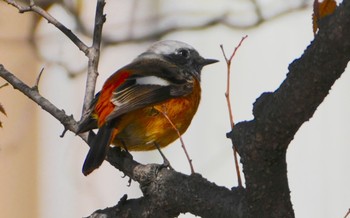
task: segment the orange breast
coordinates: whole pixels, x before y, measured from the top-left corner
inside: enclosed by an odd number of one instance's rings
[[[195,80],[194,85],[194,89],[192,93],[183,97],[171,99],[156,105],[137,110],[133,112],[123,115],[118,123],[117,123],[115,135],[113,142],[116,146],[122,146],[123,144],[131,151],[139,151],[155,149],[154,144],[156,142],[162,147],[166,146],[177,139],[178,135],[177,133],[169,122],[160,111],[165,111],[169,118],[175,125],[181,134],[185,132],[189,126],[195,113],[197,111],[200,100],[200,94],[201,92],[199,82]]]

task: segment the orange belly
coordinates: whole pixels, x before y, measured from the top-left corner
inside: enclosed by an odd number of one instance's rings
[[[171,124],[161,111],[164,111],[179,131],[181,135],[187,130],[198,107],[200,99],[200,90],[199,83],[195,81],[194,91],[189,95],[184,97],[172,99],[159,104],[134,111],[126,114],[122,116],[116,125],[116,129],[114,133],[114,138],[112,142],[114,145],[123,147],[124,145],[130,151],[143,151],[156,149],[154,143],[158,143],[159,147],[164,147],[179,138],[178,134]]]

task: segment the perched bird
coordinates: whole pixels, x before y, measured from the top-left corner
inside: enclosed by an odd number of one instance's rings
[[[78,133],[86,132],[98,127],[97,135],[90,144],[90,149],[86,157],[83,167],[83,174],[87,175],[100,166],[104,160],[110,144],[124,148],[129,151],[146,151],[167,146],[179,137],[173,126],[165,116],[165,113],[181,134],[185,132],[190,124],[199,104],[201,93],[200,81],[202,67],[217,62],[217,60],[202,58],[194,48],[187,44],[179,41],[167,40],[157,42],[130,63],[117,71],[108,78],[92,103],[89,116],[80,122]]]

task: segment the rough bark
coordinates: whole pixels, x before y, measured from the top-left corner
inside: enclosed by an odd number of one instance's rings
[[[246,188],[235,188],[231,190],[213,184],[198,174],[186,175],[153,164],[145,165],[140,164],[126,156],[117,149],[110,149],[107,159],[111,164],[139,183],[144,196],[137,199],[128,199],[124,196],[116,206],[95,212],[91,217],[173,217],[181,213],[189,212],[202,217],[295,217],[291,202],[287,176],[286,154],[289,144],[302,124],[312,117],[316,109],[322,102],[335,82],[344,71],[350,59],[350,0],[344,0],[334,14],[321,20],[319,32],[300,58],[294,61],[289,67],[289,71],[286,78],[278,89],[272,93],[264,93],[255,101],[253,111],[254,119],[236,124],[233,130],[228,135],[236,146],[240,155],[246,182]],[[41,96],[37,91],[24,84],[0,64],[0,76],[29,97],[63,123],[66,129],[76,132],[76,122]],[[93,133],[88,137],[94,137]],[[86,135],[82,138],[87,140]]]
[[[320,31],[301,57],[293,62],[289,67],[289,73],[279,88],[274,93],[263,93],[254,104],[253,112],[254,120],[237,123],[232,132],[227,135],[237,147],[242,159],[243,169],[246,181],[246,188],[229,190],[222,193],[216,188],[210,190],[211,185],[204,182],[199,176],[197,180],[191,180],[192,176],[187,176],[164,169],[152,174],[147,173],[141,177],[154,179],[137,180],[142,188],[147,187],[166,187],[166,189],[161,188],[149,189],[144,190],[144,197],[137,200],[149,198],[149,201],[160,203],[155,208],[162,208],[167,211],[172,211],[161,217],[174,217],[180,212],[189,212],[204,217],[295,217],[291,202],[287,176],[286,152],[289,144],[302,124],[312,117],[316,109],[322,102],[335,82],[344,71],[350,59],[350,0],[345,0],[331,16],[324,18],[320,24]],[[127,173],[133,172],[132,169],[124,171],[132,164],[122,164],[111,161],[113,165],[125,172],[134,179],[138,177]],[[236,197],[227,198],[232,200],[227,207],[221,208],[228,200],[222,196],[222,202],[212,200],[216,193],[223,196],[230,196],[230,192]],[[210,198],[213,202],[214,207],[207,211],[205,209]],[[151,206],[145,208],[147,217],[152,217]],[[172,198],[163,198],[165,192],[171,194]],[[205,196],[199,195],[200,191],[205,191]],[[169,179],[177,182],[168,184]],[[195,198],[194,196],[202,197],[206,200]],[[174,192],[166,192],[174,188]],[[143,174],[148,170],[141,170]],[[194,187],[201,187],[198,191]],[[118,210],[122,207],[119,203]],[[181,199],[179,202],[173,199]],[[170,209],[164,209],[171,205]],[[185,189],[185,191],[175,191]],[[187,207],[182,207],[185,203]],[[202,209],[197,211],[197,207]],[[204,185],[202,188],[199,183]]]
[[[254,116],[253,120],[237,124],[229,136],[237,146],[240,155],[246,180],[246,192],[247,205],[245,205],[245,217],[294,217],[287,178],[286,152],[289,144],[302,124],[312,117],[316,109],[322,102],[335,82],[344,71],[350,59],[350,1],[346,0],[338,7],[334,14],[321,20],[319,32],[300,58],[290,64],[288,76],[274,93],[264,93],[255,101],[253,112]]]

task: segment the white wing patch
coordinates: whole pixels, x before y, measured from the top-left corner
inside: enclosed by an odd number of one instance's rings
[[[162,78],[155,76],[146,76],[144,77],[140,77],[136,79],[136,84],[141,85],[153,85],[166,86],[170,85],[170,82]]]

